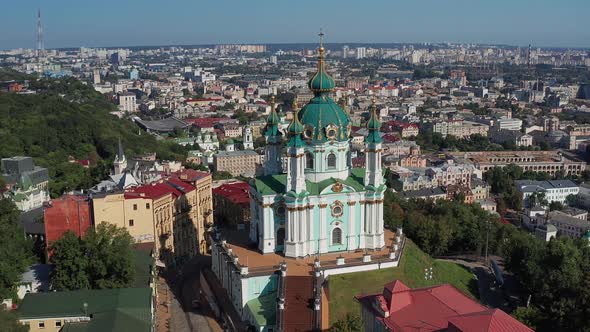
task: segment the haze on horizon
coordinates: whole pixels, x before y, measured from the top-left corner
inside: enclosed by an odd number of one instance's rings
[[[257,0],[247,2],[236,0],[205,1],[185,0],[158,0],[126,1],[105,0],[98,2],[67,0],[42,1],[38,0],[6,3],[0,13],[0,49],[34,48],[36,44],[36,17],[38,7],[42,12],[45,48],[174,45],[233,43],[307,43],[316,41],[318,29],[323,28],[327,43],[400,43],[447,42],[489,44],[526,45],[531,44],[535,47],[590,47],[590,26],[587,14],[590,10],[590,1],[586,0],[511,0],[482,1],[470,0],[433,0],[413,1],[384,0],[362,1],[336,0],[319,1],[301,0],[296,2]]]

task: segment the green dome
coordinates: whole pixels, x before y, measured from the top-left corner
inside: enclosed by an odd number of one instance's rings
[[[324,56],[324,51],[323,47],[320,47],[319,52],[320,53],[318,63],[318,69],[316,73],[312,76],[308,83],[309,88],[314,92],[325,92],[332,91],[335,87],[335,83],[332,77],[327,73],[325,69]]]
[[[265,133],[264,133],[266,137],[278,137],[282,135],[280,131],[279,130],[280,118],[277,113],[276,111],[275,104],[275,98],[274,94],[271,98],[271,111],[267,119],[266,125],[265,128]]]
[[[232,139],[230,139],[226,141],[226,144],[230,145],[228,144],[234,144],[234,140]]]
[[[290,135],[295,135],[302,134],[304,130],[304,126],[303,125],[300,121],[298,116],[298,112],[297,110],[295,114],[294,114],[292,122],[289,125],[287,130]]]
[[[303,107],[299,113],[299,119],[304,127],[304,138],[317,142],[324,142],[329,140],[348,141],[350,122],[347,113],[325,93],[321,93],[312,98],[308,104]]]
[[[380,143],[383,141],[379,133],[379,130],[381,126],[381,122],[379,121],[379,117],[377,113],[377,110],[374,99],[371,108],[371,113],[369,121],[367,123],[367,128],[369,132],[366,138],[366,142],[373,143]]]
[[[335,87],[334,79],[325,71],[324,53],[324,49],[321,45],[319,49],[318,67],[317,71],[311,78],[308,83],[309,87],[313,92],[315,96],[298,112],[298,118],[301,122],[303,126],[303,137],[307,140],[314,142],[339,141],[348,141],[351,123],[348,114],[328,95]]]

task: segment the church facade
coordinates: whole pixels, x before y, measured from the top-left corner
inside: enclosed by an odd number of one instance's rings
[[[281,253],[288,257],[303,257],[316,254],[363,249],[380,249],[384,247],[383,206],[385,187],[381,166],[382,141],[379,131],[381,125],[374,103],[367,127],[369,133],[365,140],[366,168],[353,168],[351,164],[351,121],[344,105],[339,105],[330,97],[336,85],[325,69],[324,48],[320,45],[317,71],[307,84],[315,96],[301,109],[295,103],[293,119],[285,132],[280,129],[280,122],[273,99],[264,134],[266,139],[264,175],[251,180],[251,219],[249,237],[262,253]],[[281,160],[286,148],[287,172],[282,174]]]

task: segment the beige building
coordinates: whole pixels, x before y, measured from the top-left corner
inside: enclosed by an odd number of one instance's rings
[[[456,152],[451,154],[458,163],[469,163],[484,173],[494,167],[503,167],[507,165],[512,164],[519,166],[525,171],[545,172],[553,176],[558,172],[562,172],[566,175],[580,175],[586,167],[586,162],[574,157],[567,157],[558,151],[481,151],[479,152]]]
[[[256,168],[260,161],[260,157],[256,152],[249,150],[245,150],[243,151],[222,151],[214,155],[214,169],[219,172],[224,171],[228,172],[235,176],[241,175],[246,176],[254,176],[256,172]]]
[[[234,138],[241,138],[243,133],[242,126],[230,124],[223,126],[223,129],[225,137]]]
[[[474,134],[479,134],[484,136],[488,136],[489,126],[484,124],[473,122],[461,120],[456,120],[452,121],[443,121],[437,122],[433,124],[432,129],[434,133],[440,133],[444,137],[449,136],[449,135],[461,138],[468,137]]]
[[[120,193],[107,193],[93,197],[93,210],[95,223],[105,222],[126,228],[137,243],[154,242],[156,250],[162,260],[168,264],[175,262],[179,263],[187,260],[199,252],[203,253],[207,251],[206,230],[213,221],[212,214],[211,174],[187,169],[176,172],[156,183],[130,188]]]

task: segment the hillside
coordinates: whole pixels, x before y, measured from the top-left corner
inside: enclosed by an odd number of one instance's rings
[[[338,320],[344,318],[347,313],[360,314],[360,307],[354,299],[356,295],[365,294],[380,293],[386,283],[397,279],[401,280],[411,288],[421,287],[446,283],[450,283],[465,293],[473,297],[477,297],[477,287],[474,275],[463,267],[454,263],[435,260],[421,250],[408,238],[399,267],[372,271],[330,276],[329,281],[329,310],[330,320],[332,324]],[[424,277],[424,270],[431,267],[433,271],[433,279],[427,281]]]
[[[74,78],[31,81],[30,90],[36,90],[37,94],[24,94],[0,93],[0,152],[0,157],[8,157],[16,155],[26,155],[34,157],[36,164],[50,168],[50,189],[52,196],[59,196],[63,191],[89,187],[107,175],[117,150],[117,142],[120,137],[125,147],[125,153],[129,156],[155,151],[160,159],[182,159],[185,152],[181,146],[168,142],[159,142],[152,136],[141,132],[137,126],[128,120],[119,118],[108,113],[114,110],[115,106],[92,88]],[[69,156],[79,159],[89,159],[92,165],[91,169],[85,169],[77,164],[68,163]]]

